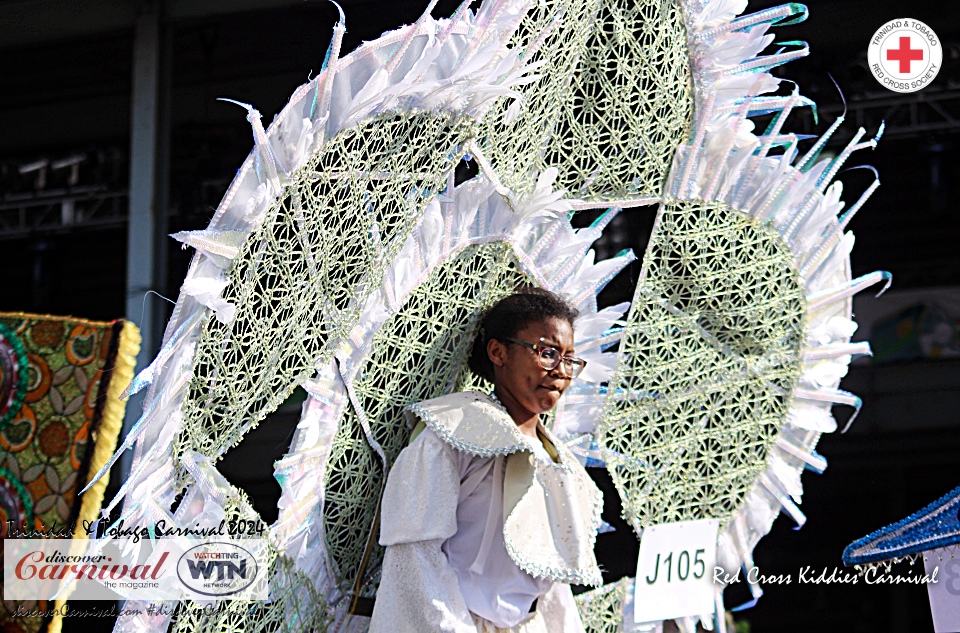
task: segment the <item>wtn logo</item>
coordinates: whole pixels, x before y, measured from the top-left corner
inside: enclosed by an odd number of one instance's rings
[[[216,576],[215,580],[222,580],[226,577],[231,580],[238,576],[245,579],[247,578],[247,561],[243,560],[238,564],[229,561],[191,560],[186,560],[192,579],[197,580],[202,576],[204,580],[211,580],[211,576],[216,572]]]
[[[263,600],[267,599],[266,582],[260,582],[257,587],[247,592],[258,579],[264,580],[260,568],[261,564],[252,552],[234,543],[218,541],[198,544],[183,553],[178,560],[176,568],[177,577],[188,592],[204,596],[221,597],[235,595],[245,592],[261,597],[251,599]],[[254,541],[255,551],[262,552],[263,547]]]

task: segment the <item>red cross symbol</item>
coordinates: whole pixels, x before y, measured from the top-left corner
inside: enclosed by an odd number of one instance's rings
[[[921,61],[923,58],[923,49],[910,49],[910,36],[901,36],[899,39],[899,49],[887,49],[887,59],[890,61],[899,61],[899,72],[907,75],[910,71],[910,61]]]

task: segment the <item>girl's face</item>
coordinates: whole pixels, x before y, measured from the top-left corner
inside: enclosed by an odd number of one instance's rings
[[[572,379],[562,362],[554,369],[549,371],[542,368],[539,362],[538,352],[520,344],[493,339],[489,342],[487,350],[494,367],[496,393],[510,410],[508,399],[533,416],[552,410]],[[551,318],[532,323],[517,332],[512,338],[542,347],[547,346],[554,347],[565,357],[574,355],[574,333],[571,324],[564,319]]]

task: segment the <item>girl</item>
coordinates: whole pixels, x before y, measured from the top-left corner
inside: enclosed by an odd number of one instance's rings
[[[568,583],[599,585],[602,579],[592,550],[602,507],[602,495],[573,455],[540,423],[540,416],[552,409],[586,362],[574,356],[573,327],[577,312],[555,294],[535,288],[503,298],[485,314],[469,363],[470,369],[495,385],[491,394],[472,392],[456,393],[409,406],[405,411],[409,422],[416,427],[410,445],[402,451],[390,473],[383,498],[380,543],[387,548],[370,633],[497,633],[583,633],[583,629]]]

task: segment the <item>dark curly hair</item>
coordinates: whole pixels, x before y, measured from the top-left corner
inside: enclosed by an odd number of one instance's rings
[[[468,363],[469,368],[478,376],[493,383],[494,377],[493,365],[487,353],[487,344],[492,339],[501,339],[513,337],[530,324],[552,318],[567,320],[572,327],[580,312],[571,306],[562,298],[551,291],[535,287],[525,287],[499,301],[487,310],[481,320],[481,326],[472,348]]]

